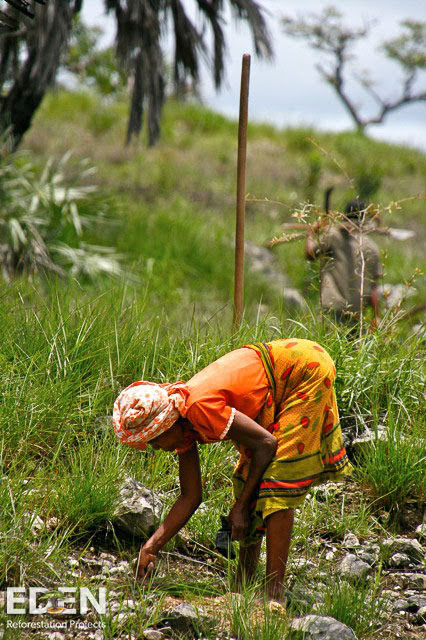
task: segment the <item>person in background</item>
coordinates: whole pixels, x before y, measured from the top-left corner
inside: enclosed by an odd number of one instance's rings
[[[358,200],[353,200],[346,205],[345,212],[346,219],[342,224],[328,226],[315,238],[313,229],[307,236],[305,250],[307,260],[314,260],[318,258],[322,260],[320,289],[321,307],[335,317],[337,321],[353,327],[357,324],[361,310],[369,306],[373,309],[372,330],[379,325],[379,296],[377,284],[381,274],[380,254],[377,246],[366,233],[360,233],[360,223],[366,210],[365,204]]]
[[[255,343],[229,352],[199,372],[186,383],[160,384],[144,381],[135,382],[122,391],[115,401],[113,415],[114,429],[121,443],[144,451],[149,443],[154,450],[176,451],[179,458],[180,495],[163,522],[141,548],[135,575],[143,579],[155,566],[158,552],[187,522],[202,500],[202,487],[198,445],[223,442],[231,439],[241,455],[232,477],[235,501],[227,518],[234,539],[240,541],[239,565],[236,579],[237,585],[253,578],[258,563],[262,539],[266,533],[266,594],[270,600],[284,600],[284,578],[291,537],[295,507],[301,505],[311,486],[329,480],[342,481],[352,470],[344,448],[334,387],[336,371],[333,361],[323,347],[307,339],[290,338],[263,343]]]

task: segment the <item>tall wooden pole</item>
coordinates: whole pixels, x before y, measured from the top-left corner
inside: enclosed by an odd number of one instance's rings
[[[233,329],[237,330],[241,323],[244,305],[244,234],[245,212],[245,202],[246,198],[245,191],[246,158],[247,142],[248,104],[250,61],[250,54],[244,54],[242,60],[239,121],[238,138],[237,179],[236,214],[235,255],[234,303]]]

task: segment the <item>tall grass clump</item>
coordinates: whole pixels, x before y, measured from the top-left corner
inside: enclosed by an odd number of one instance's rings
[[[386,435],[379,437],[376,429],[376,437],[369,445],[362,448],[357,459],[356,475],[361,485],[368,488],[376,502],[388,510],[391,523],[398,524],[402,516],[404,507],[409,499],[420,505],[426,499],[426,450],[424,438],[419,428],[413,435],[403,429],[403,424],[407,419],[405,413],[400,409],[396,411],[391,409],[388,413],[388,423]]]
[[[48,480],[51,488],[50,495],[50,510],[61,522],[72,530],[73,536],[77,537],[84,536],[98,528],[105,528],[110,526],[111,520],[117,505],[123,472],[124,460],[126,454],[125,449],[115,446],[114,435],[108,424],[108,429],[103,438],[99,438],[95,444],[91,438],[81,442],[75,452],[70,452],[66,459],[50,465]],[[37,476],[33,479],[37,483]],[[44,481],[42,476],[39,481]]]
[[[320,615],[329,616],[338,620],[352,629],[357,636],[365,639],[373,637],[383,617],[386,602],[379,596],[380,571],[373,582],[358,582],[354,585],[343,579],[334,579],[327,584],[319,610]]]

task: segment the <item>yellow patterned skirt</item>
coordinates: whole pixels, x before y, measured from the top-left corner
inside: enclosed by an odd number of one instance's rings
[[[339,481],[352,472],[343,444],[334,385],[336,374],[334,363],[328,353],[317,343],[302,339],[287,339],[245,346],[256,351],[262,360],[269,382],[269,390],[266,402],[256,421],[274,434],[278,441],[276,454],[264,473],[256,495],[250,507],[250,525],[242,544],[247,546],[258,541],[265,531],[265,521],[268,516],[277,511],[298,506],[302,503],[311,486],[330,480]],[[249,471],[251,451],[237,444],[240,458],[233,475],[234,494],[236,499],[240,495]]]

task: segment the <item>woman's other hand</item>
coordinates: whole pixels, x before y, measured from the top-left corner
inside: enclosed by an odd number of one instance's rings
[[[143,548],[141,548],[138,559],[135,565],[134,577],[137,579],[143,580],[150,576],[153,572],[155,568],[157,560],[157,556],[154,554],[147,551]]]
[[[228,516],[227,520],[232,529],[232,540],[239,540],[243,539],[245,533],[249,523],[248,509],[237,501],[231,510]]]

